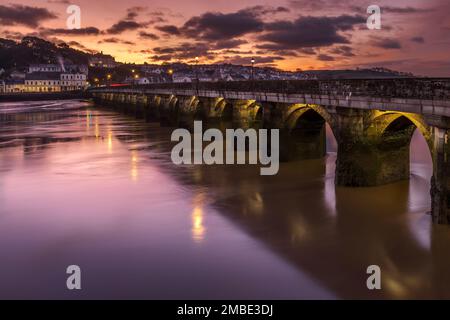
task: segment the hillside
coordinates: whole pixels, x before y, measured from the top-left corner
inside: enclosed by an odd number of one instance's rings
[[[55,44],[39,38],[33,37],[24,37],[19,43],[12,40],[4,39],[0,38],[0,69],[2,68],[7,71],[13,68],[24,68],[31,64],[40,63],[60,63],[62,60],[65,63],[84,64],[88,64],[88,59],[90,54],[71,48],[66,43]]]

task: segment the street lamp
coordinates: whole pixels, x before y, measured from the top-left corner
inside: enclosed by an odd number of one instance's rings
[[[255,60],[253,57],[251,60],[251,79],[253,82],[254,78],[254,68]]]
[[[197,57],[199,56],[195,57],[195,69],[196,85],[196,89],[198,95],[199,78],[198,75],[198,69],[197,71],[198,67],[199,57]]]
[[[254,68],[255,60],[252,56],[251,61],[251,88],[253,92],[254,89]]]

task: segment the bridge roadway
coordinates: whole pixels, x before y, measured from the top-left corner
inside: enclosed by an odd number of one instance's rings
[[[89,89],[96,103],[111,105],[133,112],[150,120],[158,120],[162,125],[190,127],[195,119],[201,119],[213,126],[220,123],[243,128],[280,128],[280,158],[284,160],[320,158],[326,154],[325,123],[329,125],[338,143],[335,181],[337,185],[359,187],[380,185],[409,178],[409,146],[414,131],[418,128],[427,141],[433,160],[433,175],[431,183],[432,215],[434,223],[450,224],[450,173],[448,136],[450,131],[450,78],[399,78],[389,79],[314,80],[177,83],[154,84],[141,86],[101,87]]]

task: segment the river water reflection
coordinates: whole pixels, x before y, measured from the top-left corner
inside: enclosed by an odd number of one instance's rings
[[[326,159],[281,164],[279,174],[275,176],[260,176],[258,166],[174,166],[170,160],[170,129],[78,101],[60,102],[0,103],[0,281],[0,298],[102,298],[215,299],[392,298],[450,298],[449,279],[450,256],[447,247],[450,242],[450,229],[445,226],[433,226],[426,212],[430,210],[429,182],[432,170],[430,156],[422,137],[415,133],[411,149],[411,180],[374,188],[335,188],[334,182],[335,145],[330,134]],[[373,292],[366,289],[366,267],[372,264],[380,265],[382,272],[382,290]],[[82,291],[66,290],[66,267],[72,264],[80,265],[82,272]]]

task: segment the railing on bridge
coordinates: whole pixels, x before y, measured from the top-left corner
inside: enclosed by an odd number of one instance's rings
[[[367,96],[389,98],[406,98],[434,100],[450,100],[450,78],[393,78],[391,79],[366,79],[310,80],[245,81],[184,83],[165,83],[127,86],[122,88],[130,88],[138,90],[167,89],[181,90],[224,91],[259,92],[268,93],[293,94],[347,95],[358,96]],[[107,91],[114,88],[105,87],[98,91]]]

